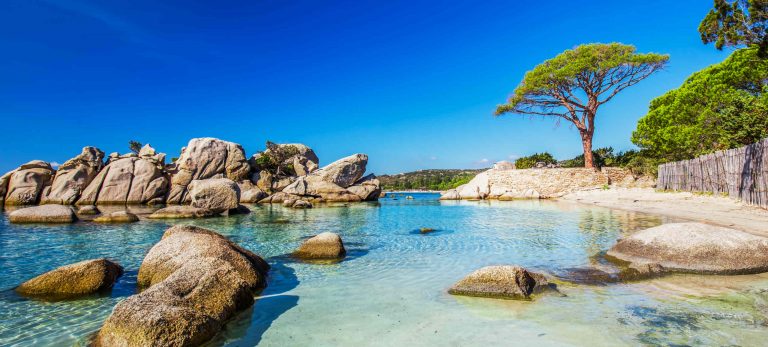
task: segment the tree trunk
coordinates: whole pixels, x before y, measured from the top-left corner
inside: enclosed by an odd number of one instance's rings
[[[589,131],[579,131],[582,138],[583,149],[584,153],[584,162],[585,168],[595,168],[593,155],[592,150],[592,136],[593,134]]]

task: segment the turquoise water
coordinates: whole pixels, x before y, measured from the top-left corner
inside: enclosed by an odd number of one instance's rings
[[[183,222],[216,230],[267,259],[273,266],[268,286],[252,309],[239,314],[210,345],[248,346],[258,344],[266,346],[424,346],[553,345],[609,346],[624,345],[764,345],[768,332],[768,276],[678,276],[632,284],[594,283],[582,268],[612,269],[593,256],[609,248],[619,236],[632,231],[673,221],[662,217],[549,201],[488,202],[438,201],[435,194],[412,194],[415,198],[297,210],[274,206],[252,206],[252,214]],[[115,304],[134,292],[136,273],[144,255],[171,223],[148,221],[127,225],[98,225],[87,222],[58,226],[10,225],[4,215],[0,219],[0,346],[82,345],[108,315]],[[94,257],[108,257],[120,262],[127,270],[109,296],[51,303],[20,298],[11,289],[28,278],[62,265]],[[476,268],[494,264],[517,264],[564,279],[558,283],[560,293],[543,294],[528,302],[450,296],[445,289]],[[345,261],[332,265],[316,265],[294,262],[287,256],[304,238],[325,231],[341,233],[349,253]],[[439,230],[425,236],[413,232],[424,226]]]

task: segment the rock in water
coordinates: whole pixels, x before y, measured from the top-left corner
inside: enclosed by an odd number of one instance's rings
[[[346,253],[341,237],[337,234],[329,232],[323,232],[303,242],[297,250],[293,254],[295,257],[303,259],[339,259],[344,257]]]
[[[488,266],[475,271],[452,286],[448,291],[450,294],[457,295],[499,298],[514,299],[528,299],[531,293],[533,293],[537,284],[536,277],[541,275],[535,275],[520,266],[506,265],[500,266]]]
[[[82,193],[76,205],[111,204],[153,204],[162,203],[168,190],[168,178],[164,171],[165,153],[150,155],[154,150],[146,146],[142,150],[143,155],[139,156],[133,153],[124,156],[110,157],[109,163],[96,176]]]
[[[106,259],[102,258],[84,261],[64,266],[38,276],[21,284],[16,290],[19,294],[36,297],[67,298],[75,297],[94,293],[111,288],[119,276],[123,275],[123,268],[118,264]]]
[[[196,138],[190,140],[187,146],[183,148],[181,153],[172,170],[171,190],[166,201],[171,204],[179,204],[191,201],[191,197],[187,196],[189,192],[188,185],[194,180],[203,180],[211,178],[227,178],[233,181],[238,182],[246,180],[250,177],[251,169],[246,159],[242,146],[238,144],[213,138]]]
[[[37,204],[43,195],[44,190],[49,189],[53,179],[54,171],[50,164],[39,160],[35,160],[24,164],[0,178],[1,192],[5,191],[4,198],[5,205],[28,205]]]
[[[377,200],[381,193],[380,182],[375,175],[371,174],[367,176],[362,178],[353,185],[347,188],[348,191],[360,197],[364,201],[372,201]]]
[[[338,160],[307,176],[319,179],[321,181],[332,183],[341,187],[346,188],[354,184],[362,177],[365,172],[368,159],[367,155],[363,154],[356,154]]]
[[[96,218],[93,221],[97,223],[127,223],[138,222],[139,218],[135,214],[125,211],[116,211],[118,212],[113,212],[106,215],[103,215]]]
[[[175,206],[170,206],[157,210],[146,218],[153,219],[174,219],[197,218],[205,218],[214,216],[214,212],[204,208],[199,208],[191,206],[182,206],[179,205]]]
[[[24,208],[11,212],[8,217],[10,222],[15,223],[71,223],[76,221],[77,219],[73,210],[69,206],[57,205],[43,205]]]
[[[240,247],[222,236],[212,231],[192,226],[176,226],[167,230],[160,241],[150,249],[139,270],[138,285],[149,288],[119,303],[105,322],[94,341],[97,346],[199,346],[209,340],[238,312],[253,305],[253,292],[265,286],[265,276],[270,266],[257,255]]]
[[[189,184],[190,195],[192,200],[191,204],[195,207],[208,209],[216,213],[220,213],[237,208],[240,200],[239,193],[239,187],[234,181],[223,178],[217,179],[195,180]]]
[[[639,231],[621,240],[606,253],[608,258],[630,263],[635,266],[639,273],[649,272],[658,274],[660,265],[662,271],[711,274],[746,274],[768,272],[768,238],[754,235],[739,230],[700,223],[671,223]],[[640,265],[653,265],[648,269],[643,269]]]
[[[42,198],[41,203],[48,204],[64,204],[69,205],[74,204],[81,194],[104,166],[104,152],[94,147],[84,147],[79,155],[67,161],[63,164],[59,166],[52,183],[50,191],[47,196]]]
[[[85,206],[80,206],[77,210],[77,214],[82,215],[95,215],[100,213],[100,212],[96,206],[92,205],[83,205]]]

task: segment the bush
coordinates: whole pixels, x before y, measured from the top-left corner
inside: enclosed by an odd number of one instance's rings
[[[551,154],[547,152],[540,153],[536,153],[532,155],[524,157],[519,158],[515,161],[515,165],[517,169],[526,169],[535,167],[538,162],[542,162],[546,165],[551,164],[556,164],[557,162]],[[583,165],[583,155],[582,157],[582,167]]]

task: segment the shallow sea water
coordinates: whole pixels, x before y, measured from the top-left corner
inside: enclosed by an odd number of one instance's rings
[[[435,194],[413,194],[414,200],[386,198],[377,203],[345,204],[298,211],[277,206],[251,206],[252,214],[209,219],[172,222],[143,221],[127,225],[98,225],[88,222],[55,226],[9,224],[4,215],[0,218],[0,346],[41,346],[84,345],[119,301],[135,292],[136,274],[143,257],[168,226],[178,223],[194,224],[215,230],[264,257],[272,266],[268,284],[252,308],[235,317],[209,345],[246,346],[471,346],[536,344],[546,346],[730,345],[751,346],[765,345],[768,334],[768,276],[706,276],[680,275],[630,284],[584,283],[581,268],[610,269],[596,255],[608,249],[622,234],[676,220],[655,216],[552,201],[438,201]],[[110,294],[74,301],[47,302],[20,298],[12,289],[25,280],[59,266],[95,257],[110,257],[127,269]],[[557,281],[559,292],[538,295],[531,302],[450,296],[446,291],[452,284],[475,269],[492,264],[516,264],[562,278]],[[349,256],[342,262],[328,266],[297,262],[286,256],[306,237],[325,231],[341,233]],[[424,236],[415,231],[424,226],[438,230]]]

